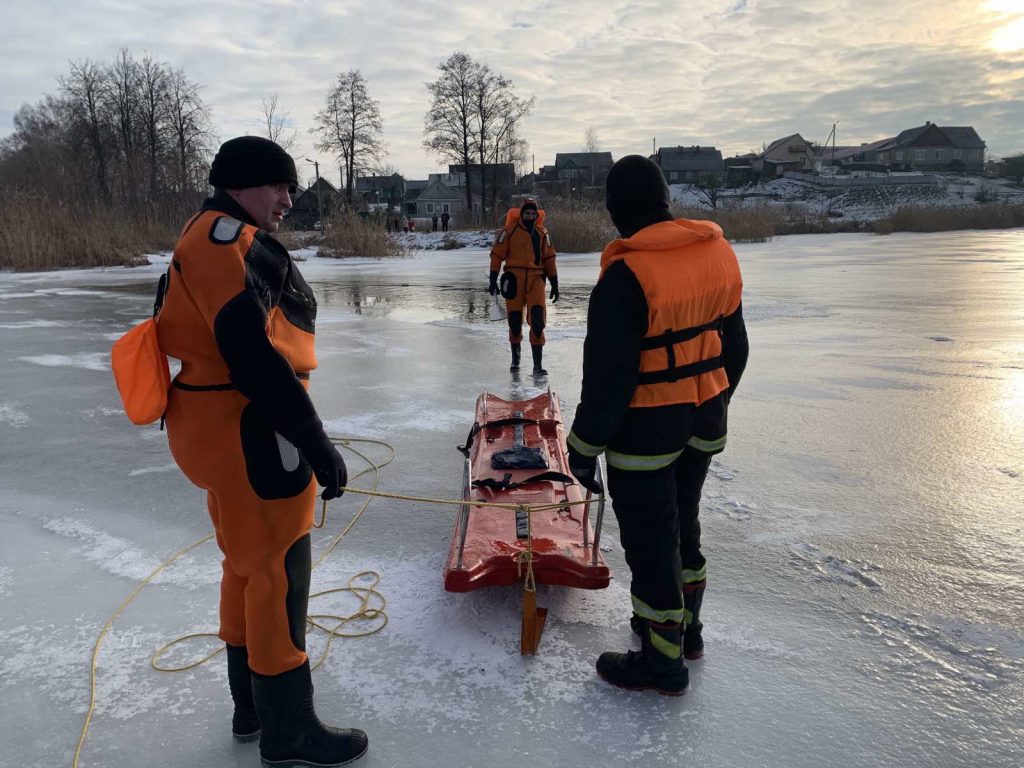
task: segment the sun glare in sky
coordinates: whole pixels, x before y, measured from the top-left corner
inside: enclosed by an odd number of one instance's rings
[[[1009,19],[993,32],[989,44],[992,49],[998,52],[1011,52],[1024,49],[1024,0],[988,0],[985,6],[986,11],[1004,15],[1010,15],[1014,17]]]

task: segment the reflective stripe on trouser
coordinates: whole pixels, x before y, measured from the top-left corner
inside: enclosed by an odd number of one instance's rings
[[[679,659],[683,651],[681,641],[681,625],[676,622],[671,622],[659,624],[654,622],[648,622],[647,630],[652,647],[664,656],[674,660]]]
[[[227,644],[248,646],[250,668],[263,675],[276,675],[302,665],[307,659],[302,646],[306,626],[293,627],[308,598],[308,533],[312,524],[317,489],[305,462],[292,463],[271,428],[255,420],[247,400],[237,392],[184,392],[175,390],[171,393],[166,420],[169,444],[176,463],[193,483],[207,491],[207,505],[224,558],[221,591],[221,625],[219,635]]]
[[[695,436],[691,436],[687,443],[687,446],[706,453],[717,453],[723,451],[727,440],[726,435],[713,440],[707,440]]]
[[[631,575],[630,591],[634,610],[641,618],[658,623],[682,623],[684,609],[679,576],[681,570],[674,466],[670,465],[651,472],[629,471],[610,465],[608,471],[608,485],[620,531],[620,539]]]
[[[517,284],[515,297],[506,300],[506,312],[509,317],[517,311],[530,328],[529,341],[531,345],[542,345],[546,342],[543,330],[546,323],[546,298],[544,277],[541,269],[526,270],[519,268],[509,270],[515,275]],[[513,328],[510,324],[509,337],[510,343],[522,343],[522,328]]]
[[[678,451],[670,453],[657,455],[641,455],[627,454],[607,449],[606,454],[608,466],[624,471],[651,472],[663,469],[670,466],[681,455],[682,451]]]

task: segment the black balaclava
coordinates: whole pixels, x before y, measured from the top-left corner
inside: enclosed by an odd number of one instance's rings
[[[527,222],[522,215],[526,210],[531,210],[540,213],[536,201],[532,198],[525,198],[522,203],[520,209],[520,221],[530,234],[534,253],[534,261],[537,266],[541,265],[542,259],[542,253],[540,233],[536,229],[537,220]]]
[[[674,219],[669,211],[670,192],[661,168],[651,160],[638,155],[629,155],[616,162],[609,172],[606,184],[606,206],[614,224],[624,239],[630,237],[640,230],[653,224]]]
[[[293,194],[297,185],[297,174],[294,160],[283,148],[271,140],[255,136],[243,136],[222,143],[213,161],[209,176],[209,183],[215,188],[237,190],[269,184],[288,183]]]
[[[522,202],[520,209],[520,220],[526,228],[532,231],[536,225],[536,220],[528,222],[521,215],[527,210],[532,210],[539,213],[536,201],[532,198],[525,198]]]

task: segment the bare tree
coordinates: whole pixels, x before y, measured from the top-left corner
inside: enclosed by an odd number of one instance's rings
[[[472,194],[469,168],[472,162],[475,64],[469,56],[462,52],[456,52],[438,66],[439,78],[426,86],[433,100],[425,118],[424,147],[442,157],[463,165],[466,173],[466,190],[467,214],[472,215]]]
[[[523,100],[515,95],[511,81],[494,72],[485,64],[478,63],[463,52],[456,52],[438,67],[440,73],[437,80],[427,85],[431,98],[431,105],[425,117],[424,147],[438,155],[461,165],[465,169],[467,211],[472,211],[472,164],[479,163],[482,204],[486,205],[487,166],[496,162],[503,151],[513,146],[512,136],[519,121],[533,109],[533,99]]]
[[[263,116],[266,128],[266,137],[279,145],[287,152],[291,153],[297,142],[297,130],[288,128],[290,111],[278,112],[278,94],[273,92],[262,96],[262,104]]]
[[[499,73],[494,73],[487,64],[477,64],[474,82],[474,143],[480,165],[481,191],[484,219],[487,220],[487,170],[489,165],[495,164],[506,136],[532,110],[534,99],[523,100],[515,95],[513,83]],[[496,198],[497,180],[492,178],[492,209]]]
[[[592,153],[601,152],[599,142],[595,128],[591,126],[586,129],[583,148],[583,152]]]
[[[529,143],[519,135],[518,125],[513,125],[497,145],[496,163],[508,163],[513,166],[516,178],[518,179],[525,175],[529,154]]]
[[[205,181],[198,172],[204,165],[210,136],[209,127],[209,112],[199,94],[199,86],[190,80],[180,68],[169,72],[167,91],[167,101],[168,119],[171,130],[179,193],[185,195],[198,188],[205,188]]]
[[[140,107],[147,162],[149,195],[152,200],[157,197],[160,178],[160,166],[165,143],[165,135],[169,129],[168,114],[168,67],[147,54],[140,63]]]
[[[68,105],[70,117],[80,130],[93,154],[96,181],[104,197],[109,198],[110,194],[107,128],[103,114],[103,98],[107,79],[105,71],[101,66],[89,60],[81,62],[72,62],[70,75],[60,78],[59,82]]]
[[[121,181],[121,195],[134,198],[138,190],[136,182],[139,162],[137,147],[141,132],[141,70],[128,48],[122,48],[109,69],[105,94],[106,106],[110,113],[118,146],[120,163],[123,174]]]
[[[721,190],[721,178],[719,174],[711,172],[700,173],[695,184],[696,188],[709,206],[713,210],[717,209],[717,204]]]
[[[316,126],[310,131],[320,138],[316,145],[317,150],[335,153],[341,159],[347,200],[351,205],[355,180],[360,170],[375,167],[384,153],[382,139],[382,124],[378,102],[370,97],[364,78],[359,70],[351,70],[346,73],[338,75],[337,82],[327,95],[324,107],[315,115]]]

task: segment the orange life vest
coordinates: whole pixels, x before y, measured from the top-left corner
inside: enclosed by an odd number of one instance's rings
[[[649,226],[627,239],[615,240],[604,249],[601,261],[602,274],[614,261],[624,261],[640,283],[648,303],[649,319],[641,354],[638,385],[629,405],[636,408],[686,403],[701,404],[728,388],[729,384],[723,365],[720,329],[724,318],[737,310],[741,300],[742,280],[737,260],[720,227],[713,222],[679,219]]]

